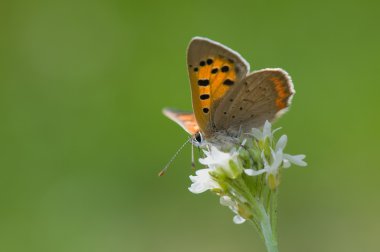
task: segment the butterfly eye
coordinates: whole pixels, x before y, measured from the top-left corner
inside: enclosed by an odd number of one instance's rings
[[[199,143],[202,143],[203,141],[203,139],[201,133],[200,134],[199,132],[195,134],[194,137],[195,141]]]

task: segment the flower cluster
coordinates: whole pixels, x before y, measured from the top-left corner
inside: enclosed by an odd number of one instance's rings
[[[258,170],[253,168],[249,169],[245,169],[245,174],[252,176],[256,176],[265,173],[268,185],[272,190],[276,188],[279,184],[279,175],[281,167],[285,168],[289,168],[292,163],[299,166],[305,166],[308,164],[303,160],[305,157],[305,155],[292,155],[283,153],[287,143],[287,136],[283,134],[275,144],[274,138],[274,134],[279,128],[272,132],[271,128],[271,124],[267,121],[264,126],[263,131],[253,128],[251,135],[256,139],[256,143],[259,151],[261,151],[260,155],[263,166],[263,168]]]
[[[272,131],[271,124],[267,121],[262,130],[252,128],[252,132],[244,135],[239,139],[239,143],[232,147],[229,152],[224,152],[214,145],[208,144],[204,150],[205,158],[200,158],[199,162],[207,167],[207,168],[197,170],[195,175],[190,177],[192,183],[189,189],[192,193],[198,194],[209,190],[219,195],[221,204],[230,208],[235,214],[233,221],[237,224],[243,223],[247,220],[253,222],[261,233],[264,233],[266,229],[275,228],[275,211],[271,212],[276,206],[277,197],[276,190],[280,182],[280,174],[283,168],[289,168],[292,164],[300,166],[306,166],[305,155],[292,155],[284,153],[287,142],[287,136],[283,135],[275,142],[274,134],[278,129]],[[268,219],[270,223],[263,223]]]

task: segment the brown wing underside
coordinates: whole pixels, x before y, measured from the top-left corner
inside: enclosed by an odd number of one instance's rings
[[[240,85],[232,88],[221,102],[217,108],[213,119],[217,130],[226,130],[235,133],[239,131],[247,132],[253,127],[258,128],[262,127],[266,120],[271,121],[275,119],[283,113],[289,107],[292,97],[295,93],[292,82],[288,74],[283,69],[264,69],[252,73],[242,80]]]

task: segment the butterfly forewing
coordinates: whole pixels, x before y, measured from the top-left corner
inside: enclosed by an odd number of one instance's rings
[[[200,129],[206,136],[211,134],[214,129],[213,120],[218,105],[228,91],[234,86],[238,85],[245,76],[249,70],[249,65],[239,54],[228,48],[216,42],[203,38],[195,38],[189,43],[187,59],[189,74],[191,85],[193,109],[197,123]]]
[[[233,87],[231,89],[221,101],[214,115],[214,122],[217,130],[226,130],[232,133],[236,133],[240,131],[246,132],[254,127],[258,128],[262,126],[266,120],[271,121],[286,111],[290,104],[292,97],[295,93],[292,82],[288,74],[283,69],[264,69],[250,74],[242,80],[240,84]]]
[[[190,134],[193,135],[199,131],[199,128],[194,115],[192,112],[179,111],[179,110],[168,108],[164,108],[163,111],[164,115],[165,115],[169,118],[174,121]]]

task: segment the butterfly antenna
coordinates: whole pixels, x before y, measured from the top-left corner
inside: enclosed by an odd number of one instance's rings
[[[171,164],[175,159],[177,156],[181,151],[191,140],[191,138],[189,138],[177,151],[169,161],[163,169],[159,172],[158,176],[163,176],[166,172]]]

